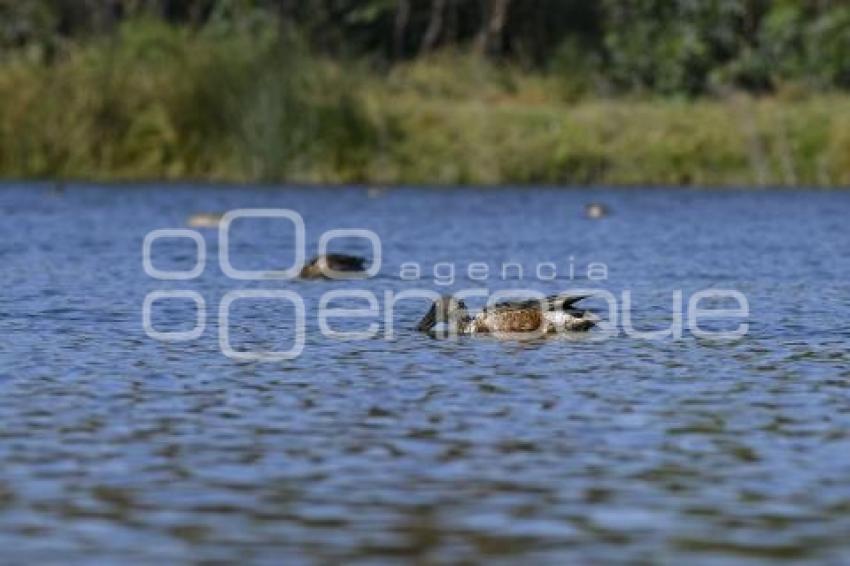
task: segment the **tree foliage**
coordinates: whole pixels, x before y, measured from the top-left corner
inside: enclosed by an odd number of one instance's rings
[[[212,27],[225,30],[274,21],[281,30],[297,31],[316,52],[337,56],[362,56],[381,64],[416,58],[444,46],[468,47],[494,59],[512,59],[524,65],[550,69],[587,80],[612,92],[647,91],[668,94],[697,95],[728,86],[756,91],[770,90],[785,81],[802,83],[813,88],[850,88],[850,6],[846,0],[539,0],[87,0],[0,0],[0,49],[19,48],[48,61],[60,54],[65,44],[115,32],[123,21],[137,18],[158,19],[175,26],[197,29]]]

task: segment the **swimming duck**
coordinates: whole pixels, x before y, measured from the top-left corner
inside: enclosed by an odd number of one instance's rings
[[[368,198],[373,199],[379,198],[379,197],[383,196],[386,191],[386,189],[382,187],[369,187],[367,190],[367,194]]]
[[[224,214],[216,213],[209,213],[203,212],[201,213],[192,214],[187,221],[188,226],[194,228],[217,228]]]
[[[595,325],[599,318],[589,312],[572,308],[573,304],[590,295],[579,295],[559,294],[540,300],[510,301],[488,306],[475,316],[469,314],[463,301],[451,296],[444,296],[434,301],[430,309],[417,326],[417,330],[435,335],[437,325],[446,325],[450,331],[459,334],[496,333],[553,333],[565,331],[587,331]]]
[[[364,264],[365,258],[343,254],[326,254],[317,256],[304,266],[300,273],[300,277],[304,279],[341,279],[362,277],[365,272]],[[334,273],[334,277],[329,277],[328,272]]]
[[[604,217],[609,215],[610,211],[604,204],[596,202],[586,204],[585,210],[585,214],[586,218],[591,219],[600,219]]]

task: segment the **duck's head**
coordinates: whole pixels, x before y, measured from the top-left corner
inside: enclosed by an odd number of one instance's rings
[[[432,304],[429,310],[417,326],[417,330],[425,332],[433,331],[437,325],[445,324],[451,327],[456,327],[467,318],[467,310],[463,301],[447,295],[436,299]]]

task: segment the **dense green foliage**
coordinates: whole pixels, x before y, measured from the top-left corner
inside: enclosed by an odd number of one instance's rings
[[[56,0],[0,1],[0,176],[117,179],[147,178],[337,182],[447,183],[569,183],[850,184],[850,50],[850,7],[840,1],[793,2],[782,0],[640,0],[588,2],[575,0],[312,0],[303,2],[232,0],[114,0],[84,3]]]
[[[761,91],[775,88],[784,81],[802,82],[811,87],[850,88],[850,4],[845,0],[305,0],[101,0],[78,2],[65,0],[0,0],[0,48],[27,47],[48,61],[60,57],[69,41],[117,32],[123,22],[145,16],[188,28],[246,29],[263,22],[281,29],[297,29],[313,50],[325,55],[368,56],[377,61],[391,62],[420,56],[440,47],[469,46],[486,55],[578,77],[608,92],[644,89],[665,94],[699,94],[728,86]]]
[[[817,88],[850,88],[850,6],[843,2],[757,1],[677,1],[643,0],[620,2],[608,1],[610,27],[605,35],[606,53],[611,64],[610,77],[622,88],[642,87],[668,94],[682,93],[695,94],[731,87],[759,91],[772,90],[783,82],[795,81]]]

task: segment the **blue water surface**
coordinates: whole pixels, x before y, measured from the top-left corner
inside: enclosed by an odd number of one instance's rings
[[[514,563],[813,561],[838,564],[850,560],[850,196],[845,192],[658,189],[387,189],[158,185],[57,187],[8,183],[0,188],[0,541],[3,560],[120,563],[235,561],[266,563],[374,563],[500,561]],[[686,329],[680,339],[651,340],[622,331],[602,341],[598,333],[523,341],[476,337],[439,341],[411,330],[426,309],[425,301],[402,300],[388,313],[387,298],[406,290],[532,289],[547,293],[589,287],[632,294],[631,324],[644,331],[671,325],[674,293],[682,291],[686,319],[688,298],[702,289],[737,289],[749,300],[748,334],[735,341],[698,338]],[[208,258],[200,277],[162,282],[143,270],[142,240],[153,229],[184,228],[190,214],[241,208],[286,208],[303,215],[308,257],[328,229],[366,228],[383,243],[379,275],[363,281],[244,281],[227,278],[219,264],[218,231],[200,228]],[[241,290],[289,290],[304,300],[304,351],[291,361],[236,361],[221,353],[218,309],[229,292]],[[244,352],[288,350],[297,338],[296,309],[284,300],[242,299],[231,304],[228,336],[234,349]],[[229,250],[232,267],[243,270],[284,269],[294,261],[294,233],[287,221],[241,219],[233,222]],[[142,305],[150,291],[194,291],[204,300],[205,324],[197,339],[169,343],[151,338],[142,327]],[[345,340],[320,333],[319,306],[325,293],[357,289],[375,294],[377,316],[334,319],[333,328],[347,332],[378,324],[375,337]],[[191,331],[196,322],[195,303],[184,298],[156,301],[150,322],[160,332]],[[192,240],[168,238],[153,243],[152,261],[159,270],[188,271],[197,263]],[[330,243],[333,250],[372,255],[363,239],[341,238]],[[583,218],[583,206],[592,200],[607,204],[612,215],[597,222]],[[484,263],[491,273],[486,281],[470,278],[469,265]],[[605,264],[607,278],[587,279],[588,264]],[[414,262],[422,268],[418,281],[402,273]]]

